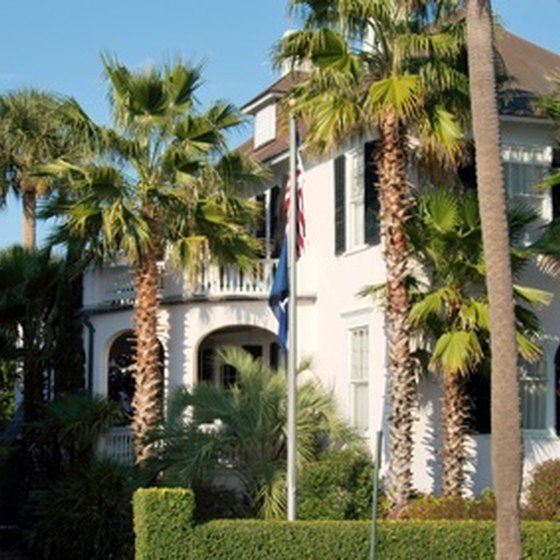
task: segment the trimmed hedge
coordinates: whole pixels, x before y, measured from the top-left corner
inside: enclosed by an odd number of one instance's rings
[[[220,520],[198,525],[192,524],[194,500],[191,492],[180,489],[150,489],[137,492],[134,503],[137,560],[229,560],[233,558],[240,560],[292,560],[296,559],[317,560],[351,560],[368,557],[371,525],[365,521],[300,521],[296,522],[245,520]],[[379,523],[378,555],[381,560],[473,560],[493,558],[495,524],[489,521],[384,521]],[[525,558],[533,560],[557,560],[560,556],[560,524],[552,522],[525,522],[522,529]]]
[[[192,522],[195,505],[194,495],[191,490],[176,488],[149,488],[137,490],[134,495],[133,506],[135,541],[135,560],[177,560],[189,558],[189,544],[192,533]]]
[[[284,522],[238,521],[220,520],[197,527],[193,530],[192,555],[184,558],[190,560],[229,560],[233,558],[244,560],[292,560],[296,559],[317,560],[353,560],[357,558],[369,558],[370,523],[361,521],[302,521],[295,523]],[[494,558],[494,523],[477,521],[441,521],[423,522],[401,521],[389,522],[379,523],[378,556],[384,560],[480,560]],[[524,558],[536,560],[557,560],[560,556],[560,525],[553,523],[540,523],[530,522],[523,525]]]

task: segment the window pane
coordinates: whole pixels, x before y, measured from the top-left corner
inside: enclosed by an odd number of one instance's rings
[[[361,432],[365,432],[369,426],[369,405],[368,392],[369,390],[367,382],[365,383],[357,383],[353,385],[353,425]]]
[[[520,383],[522,410],[522,427],[525,429],[546,429],[547,378],[545,361],[542,359],[537,362],[532,364],[524,362],[520,365]]]
[[[367,327],[361,327],[350,330],[350,376],[351,392],[350,396],[351,400],[351,419],[353,426],[363,433],[368,429],[369,425],[369,335]]]

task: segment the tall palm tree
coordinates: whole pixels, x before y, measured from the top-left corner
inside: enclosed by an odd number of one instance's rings
[[[465,489],[465,465],[467,460],[466,437],[468,432],[469,400],[465,385],[468,376],[480,374],[481,366],[486,370],[489,342],[488,300],[485,287],[486,266],[483,258],[482,237],[476,192],[454,192],[446,188],[438,187],[419,194],[407,228],[408,240],[413,254],[421,266],[421,274],[417,274],[410,313],[410,322],[422,333],[420,347],[428,353],[430,369],[441,374],[443,387],[442,406],[443,441],[442,446],[442,491],[444,495],[460,497]],[[538,306],[550,302],[551,293],[515,284],[517,341],[519,354],[524,360],[533,361],[540,353],[536,344],[539,333],[539,321],[529,306]],[[512,206],[508,212],[510,239],[513,244],[519,241],[524,230],[538,219],[538,212],[519,206]],[[532,257],[532,252],[514,245],[511,249],[513,272],[517,279]]]
[[[457,155],[462,138],[461,128],[454,114],[460,114],[467,100],[466,77],[456,69],[455,57],[461,50],[461,33],[453,26],[444,23],[450,7],[448,2],[403,2],[396,0],[346,0],[324,1],[290,0],[291,8],[302,13],[305,28],[284,38],[279,47],[279,59],[310,63],[310,75],[292,92],[296,102],[295,110],[303,115],[309,126],[306,142],[310,147],[320,151],[333,150],[349,137],[362,134],[371,136],[376,128],[379,135],[379,147],[372,156],[378,165],[379,183],[367,187],[379,189],[380,218],[387,278],[386,305],[390,383],[390,456],[388,495],[394,515],[406,505],[412,490],[411,464],[413,449],[412,432],[415,397],[415,378],[411,371],[410,348],[410,327],[407,321],[409,299],[405,279],[408,273],[408,251],[404,230],[410,207],[410,182],[407,173],[410,136],[420,137],[418,153],[436,157],[439,162],[449,161]]]
[[[33,89],[24,89],[12,92],[0,97],[0,203],[5,204],[7,195],[11,191],[22,198],[23,210],[23,246],[29,249],[34,249],[36,245],[36,216],[37,200],[46,195],[54,186],[52,178],[37,175],[38,167],[79,148],[80,144],[72,140],[72,129],[65,126],[60,114],[60,107],[65,101],[53,94]]]
[[[492,432],[491,449],[493,480],[497,509],[496,558],[514,560],[522,558],[519,503],[522,477],[522,442],[513,299],[513,292],[506,213],[506,194],[500,154],[500,133],[496,94],[496,85],[494,65],[492,16],[490,0],[468,0],[466,6],[467,39],[473,131],[476,148],[476,169],[485,259],[487,270],[486,280],[488,293],[491,353],[491,412]]]
[[[54,199],[44,214],[61,216],[63,222],[61,234],[85,241],[87,252],[102,258],[119,257],[134,266],[136,295],[134,317],[136,343],[134,413],[132,424],[137,462],[142,463],[150,455],[150,447],[145,445],[145,438],[161,418],[161,367],[158,348],[157,319],[161,273],[158,263],[165,258],[184,264],[195,263],[203,254],[243,264],[249,262],[256,246],[246,227],[254,217],[253,206],[236,195],[240,181],[259,178],[259,168],[250,160],[238,154],[227,152],[224,132],[240,124],[240,116],[232,106],[218,101],[203,112],[197,111],[195,94],[200,84],[200,68],[177,62],[134,72],[121,65],[118,60],[104,57],[103,63],[110,86],[110,100],[113,111],[113,128],[97,128],[102,149],[95,161],[60,161],[44,168],[44,172],[57,176],[73,187]],[[87,116],[73,105],[72,110],[76,121],[87,121]]]

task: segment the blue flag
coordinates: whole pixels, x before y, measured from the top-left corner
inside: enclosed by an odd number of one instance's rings
[[[279,342],[283,349],[287,350],[288,316],[289,280],[288,271],[288,247],[287,238],[283,239],[280,256],[275,274],[269,298],[269,305],[279,324],[278,335]]]

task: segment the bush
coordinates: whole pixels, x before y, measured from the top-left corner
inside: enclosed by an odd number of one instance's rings
[[[241,560],[292,560],[298,558],[309,560],[352,560],[369,556],[371,524],[364,521],[300,521],[294,522],[247,520],[219,520],[200,525],[193,525],[194,498],[190,491],[182,489],[149,489],[136,491],[134,505],[137,560],[229,560],[233,558]],[[488,521],[384,521],[379,523],[378,551],[381,558],[395,560],[467,560],[493,558],[495,523]],[[525,557],[546,560],[560,559],[559,524],[543,522],[523,522],[522,534]]]
[[[560,521],[560,459],[556,459],[546,461],[535,467],[532,474],[532,478],[527,490],[527,501],[525,511],[525,516],[534,519],[543,519]]]
[[[324,453],[319,460],[305,467],[300,474],[298,481],[298,518],[309,520],[316,519],[342,520],[347,519],[371,519],[373,478],[373,468],[370,458],[363,452],[344,450]]]
[[[417,498],[411,501],[406,509],[405,517],[408,519],[419,520],[490,520],[495,519],[496,511],[495,499],[492,494],[486,494],[480,498],[468,499],[453,497],[436,497],[430,496]]]
[[[171,488],[149,488],[136,491],[133,501],[135,541],[135,560],[178,560],[184,558],[189,558],[189,536],[192,531],[192,526],[195,504],[193,492],[187,489]]]
[[[307,560],[351,560],[368,557],[370,542],[370,523],[362,521],[300,521],[296,522],[232,521],[220,520],[194,528],[191,543],[191,556],[177,557],[192,560],[229,560],[233,558],[244,560],[291,560],[300,558]],[[468,560],[494,558],[494,522],[474,521],[440,521],[422,522],[404,521],[396,522],[384,521],[379,524],[378,551],[380,558],[395,560]],[[525,557],[543,560],[552,560],[560,557],[560,542],[556,523],[524,523],[522,532]]]
[[[31,512],[31,520],[34,530],[31,540],[31,546],[37,557],[56,560],[63,558],[95,560],[106,560],[112,558],[121,560],[132,557],[132,545],[133,539],[131,509],[132,487],[131,468],[104,460],[65,474],[40,495]]]

